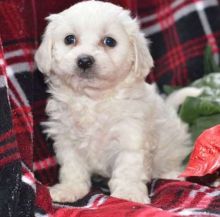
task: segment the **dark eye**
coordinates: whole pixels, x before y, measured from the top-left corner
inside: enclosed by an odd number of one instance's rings
[[[68,45],[73,44],[73,46],[76,42],[76,37],[73,35],[67,35],[64,40],[65,44]]]
[[[115,47],[117,43],[116,40],[110,37],[105,37],[103,41],[104,45],[105,45],[109,47]]]

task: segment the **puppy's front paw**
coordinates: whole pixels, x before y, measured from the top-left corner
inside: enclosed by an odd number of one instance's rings
[[[135,202],[147,204],[150,203],[150,200],[148,196],[147,195],[147,189],[145,185],[143,183],[140,189],[139,186],[131,187],[133,186],[127,186],[127,188],[124,186],[119,187],[113,192],[112,192],[111,196],[114,197],[129,200]]]
[[[49,190],[53,201],[58,202],[74,202],[80,199],[86,195],[89,191],[91,186],[86,183],[72,183],[72,185],[68,184],[60,183],[61,184],[57,184],[51,187],[49,187]]]

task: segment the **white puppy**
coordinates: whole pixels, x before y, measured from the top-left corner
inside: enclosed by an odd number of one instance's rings
[[[57,159],[61,167],[59,179],[60,183],[50,188],[50,192],[54,201],[74,201],[84,196],[89,192],[91,184],[90,180],[91,174],[96,173],[110,178],[109,185],[112,196],[139,202],[149,202],[146,185],[153,177],[170,178],[176,178],[181,170],[181,162],[189,151],[188,145],[190,141],[186,125],[182,123],[171,106],[164,102],[151,85],[145,83],[144,79],[153,65],[153,61],[148,49],[148,42],[140,31],[137,20],[131,18],[128,11],[110,3],[106,3],[98,1],[87,1],[79,3],[60,13],[48,17],[49,23],[45,32],[42,43],[36,53],[35,59],[40,70],[46,74],[51,96],[45,109],[50,118],[45,124],[47,134],[53,139]]]

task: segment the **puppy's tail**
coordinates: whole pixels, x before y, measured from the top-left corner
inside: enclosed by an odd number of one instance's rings
[[[186,87],[176,91],[168,96],[165,101],[166,101],[166,103],[172,107],[177,111],[179,106],[184,102],[187,97],[192,96],[190,97],[195,97],[199,96],[202,92],[203,90],[199,88],[191,87]]]

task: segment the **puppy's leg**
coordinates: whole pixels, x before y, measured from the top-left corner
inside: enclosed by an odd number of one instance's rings
[[[144,150],[126,150],[119,153],[115,161],[113,169],[112,176],[109,182],[109,186],[111,191],[111,195],[114,197],[121,198],[129,200],[136,202],[145,203],[149,203],[150,201],[148,195],[146,184],[150,178],[147,172],[147,168],[144,167],[145,162],[144,161]],[[151,162],[150,163],[151,166]]]
[[[161,125],[159,129],[160,131],[160,139],[158,143],[158,147],[154,157],[153,164],[153,178],[173,179],[182,180],[184,179],[178,177],[184,169],[183,165],[183,161],[185,157],[189,154],[192,148],[191,145],[190,136],[187,131],[187,125],[181,122],[181,120],[174,114],[172,120],[167,119],[163,126]]]
[[[87,166],[81,157],[75,152],[73,148],[67,148],[62,146],[58,148],[57,153],[57,158],[61,166],[60,170],[59,179],[60,183],[57,184],[49,188],[51,196],[53,200],[53,201],[62,202],[73,202],[79,199],[80,199],[88,193],[90,189],[91,184],[90,181],[90,174],[89,174]]]

